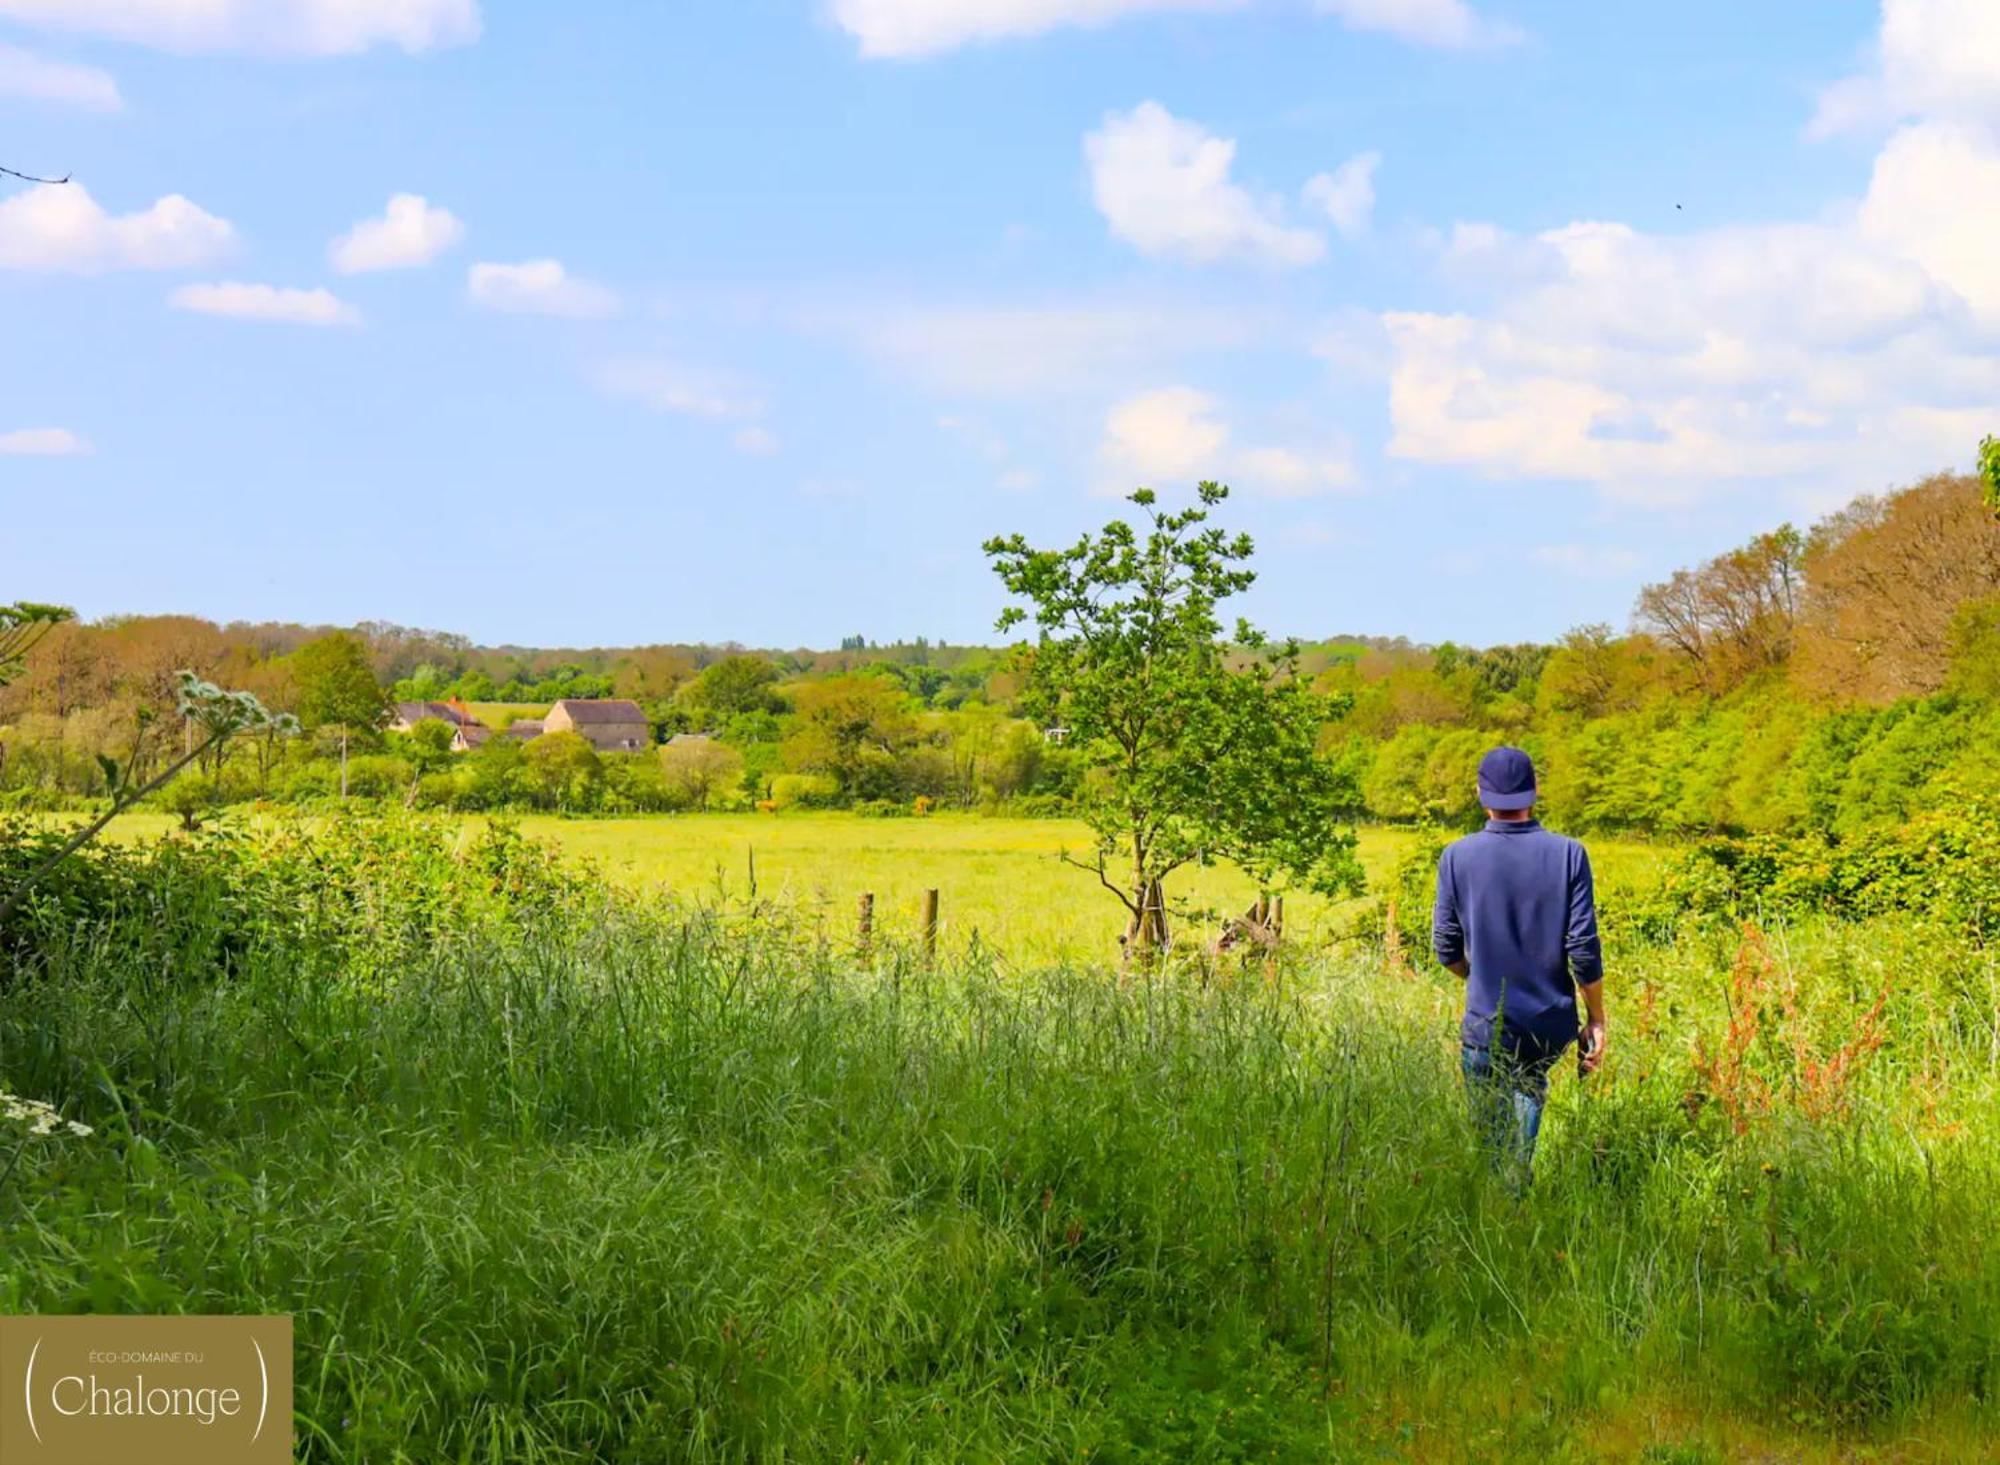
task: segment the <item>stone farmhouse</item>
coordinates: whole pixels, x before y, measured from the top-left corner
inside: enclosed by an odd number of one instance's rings
[[[582,735],[598,753],[639,752],[651,745],[651,729],[643,709],[635,702],[627,699],[564,699],[556,702],[542,721],[542,730],[549,733],[568,731]]]
[[[493,733],[463,703],[454,699],[448,702],[426,701],[398,702],[393,705],[391,721],[386,725],[390,731],[408,732],[419,722],[427,720],[441,721],[452,727],[454,734],[451,746],[454,751],[467,751],[482,744]]]
[[[388,729],[406,733],[423,720],[440,720],[455,729],[452,747],[456,752],[476,749],[495,736],[525,743],[547,732],[572,731],[583,737],[600,753],[642,751],[651,745],[651,729],[644,712],[636,702],[623,699],[565,699],[557,702],[543,718],[518,718],[497,732],[478,719],[464,703],[455,700],[448,702],[424,701],[397,702]]]

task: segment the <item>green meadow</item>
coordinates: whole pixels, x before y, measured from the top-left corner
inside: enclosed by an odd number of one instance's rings
[[[1989,945],[1923,913],[1623,924],[1610,953],[1614,1057],[1589,1084],[1558,1074],[1530,1203],[1515,1201],[1471,1142],[1455,1069],[1455,984],[1366,939],[1126,970],[1091,955],[1027,959],[957,927],[934,969],[896,934],[863,957],[842,924],[858,887],[899,911],[930,880],[969,927],[1004,901],[1050,908],[1006,930],[1030,942],[1101,937],[1116,912],[1049,858],[1064,829],[1018,821],[702,818],[510,827],[370,814],[252,821],[195,838],[115,843],[70,866],[8,937],[11,973],[0,993],[0,1072],[94,1131],[35,1143],[0,1187],[0,1311],[281,1311],[298,1320],[297,1457],[338,1462],[769,1460],[1964,1460],[1993,1456],[2000,1275],[1989,1233],[2000,1194],[2000,973]],[[1409,836],[1372,832],[1365,852],[1380,871]],[[1642,870],[1651,852],[1608,846],[1602,863]]]
[[[940,944],[949,950],[981,945],[1010,960],[1036,960],[1068,955],[1113,959],[1124,920],[1121,906],[1098,885],[1095,875],[1063,863],[1063,855],[1092,859],[1092,835],[1081,821],[938,814],[920,818],[866,818],[838,811],[575,819],[529,814],[508,821],[527,837],[589,864],[622,888],[696,901],[748,899],[753,893],[790,920],[836,935],[852,931],[859,895],[874,894],[876,930],[892,939],[915,940],[923,891],[940,891]],[[1184,871],[1171,892],[1199,913],[1241,914],[1259,894],[1253,882],[1230,866]],[[1309,893],[1287,897],[1286,926],[1291,939],[1309,946],[1336,943],[1351,929],[1362,902],[1327,900]],[[1651,874],[1670,845],[1607,838],[1589,842],[1600,881],[1610,890],[1637,885]],[[1380,886],[1417,837],[1409,829],[1375,826],[1359,830],[1359,853],[1373,883]],[[168,816],[138,812],[120,817],[109,833],[117,840],[151,840],[175,827]],[[257,828],[303,816],[243,811],[223,815],[223,826]],[[466,839],[487,826],[482,815],[456,820]],[[1214,922],[1196,918],[1196,933],[1212,932]]]

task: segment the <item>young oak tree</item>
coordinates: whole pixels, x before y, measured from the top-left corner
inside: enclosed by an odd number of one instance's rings
[[[1297,644],[1274,645],[1239,619],[1233,644],[1224,640],[1216,606],[1253,583],[1251,539],[1207,525],[1208,510],[1227,499],[1226,487],[1203,481],[1197,505],[1167,513],[1146,488],[1129,496],[1146,518],[1143,536],[1122,519],[1062,550],[1035,550],[1019,535],[989,540],[984,548],[1004,586],[1028,605],[1008,607],[997,624],[1004,633],[1032,617],[1039,638],[1020,650],[1025,678],[1019,706],[1083,757],[1087,769],[1081,811],[1097,836],[1094,864],[1064,854],[1066,862],[1094,872],[1129,912],[1128,951],[1151,952],[1169,943],[1163,882],[1182,866],[1229,860],[1266,886],[1294,885],[1327,893],[1358,893],[1363,879],[1348,821],[1361,804],[1357,788],[1316,751],[1324,724],[1347,711],[1347,700],[1317,694],[1297,673]]]

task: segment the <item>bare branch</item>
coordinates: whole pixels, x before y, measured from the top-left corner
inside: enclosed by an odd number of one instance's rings
[[[51,178],[28,174],[0,165],[0,174],[37,184],[57,186],[69,183],[72,175],[66,174],[60,178]]]

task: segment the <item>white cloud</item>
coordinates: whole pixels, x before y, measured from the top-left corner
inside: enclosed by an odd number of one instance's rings
[[[740,452],[750,456],[768,456],[776,454],[781,447],[775,435],[765,428],[753,425],[740,430],[732,437],[732,445]]]
[[[858,39],[864,57],[896,59],[930,56],[972,43],[1038,35],[1058,28],[1100,26],[1136,13],[1226,9],[1238,0],[834,0],[833,15],[837,23]]]
[[[1064,28],[1096,28],[1135,15],[1176,12],[1226,12],[1242,9],[1252,0],[831,0],[834,21],[859,41],[863,57],[902,60],[932,56],[968,45],[1035,36]],[[1416,44],[1460,48],[1512,39],[1517,33],[1510,28],[1484,22],[1460,0],[1319,0],[1318,8],[1352,29],[1390,34]]]
[[[178,195],[165,196],[144,212],[110,216],[80,184],[34,186],[0,201],[0,269],[89,274],[128,269],[183,269],[208,264],[225,255],[234,243],[233,227]]]
[[[1460,0],[1319,0],[1319,9],[1335,16],[1352,29],[1387,34],[1414,44],[1454,49],[1510,43],[1520,38],[1520,32],[1512,26],[1485,21]]]
[[[1776,489],[1807,508],[1966,461],[2000,401],[2000,250],[1993,249],[1991,220],[2000,217],[2000,137],[1980,116],[2000,117],[2000,7],[1983,0],[1885,0],[1875,71],[1824,97],[1817,126],[1903,118],[1877,152],[1865,197],[1811,221],[1652,237],[1622,225],[1587,221],[1525,239],[1488,226],[1460,225],[1438,254],[1445,271],[1493,300],[1485,311],[1450,315],[1404,312],[1383,317],[1393,348],[1390,453],[1422,461],[1463,465],[1496,477],[1543,477],[1588,482],[1613,495],[1668,502],[1728,488]]]
[[[0,43],[0,95],[74,106],[89,110],[109,112],[120,110],[124,104],[114,77],[99,68],[56,61],[25,49]]]
[[[481,30],[479,0],[0,0],[0,17],[32,25],[135,43],[178,53],[239,52],[273,55],[333,56],[359,53],[384,44],[413,53],[472,42]]]
[[[1125,113],[1108,113],[1101,129],[1085,138],[1094,200],[1115,235],[1147,254],[1206,263],[1238,257],[1281,266],[1310,265],[1324,256],[1325,242],[1317,232],[1287,224],[1281,199],[1257,197],[1230,179],[1237,146],[1233,140],[1215,137],[1198,124],[1178,119],[1150,100]]]
[[[1618,224],[1580,223],[1533,238],[1492,240],[1483,252],[1506,263],[1495,276],[1495,304],[1484,314],[1391,313],[1383,317],[1395,357],[1390,382],[1393,456],[1472,467],[1496,477],[1544,477],[1593,483],[1617,496],[1673,502],[1725,483],[1786,485],[1821,502],[1964,459],[1978,414],[2000,399],[2000,361],[1991,350],[2000,299],[1993,264],[1954,230],[1922,231],[1921,220],[1947,217],[1954,201],[1984,196],[1989,157],[1916,145],[1901,157],[1893,143],[1879,165],[1871,196],[1851,222],[1723,229],[1684,237],[1652,237]],[[1883,210],[1919,226],[1909,239],[1869,220]],[[1915,195],[1893,210],[1883,200]]]
[[[1572,577],[1591,579],[1619,579],[1635,573],[1643,562],[1636,552],[1624,548],[1566,543],[1536,547],[1530,553],[1534,562]]]
[[[1196,481],[1221,474],[1221,455],[1230,435],[1229,427],[1215,415],[1217,403],[1207,393],[1185,386],[1161,389],[1131,397],[1113,406],[1106,419],[1100,456],[1108,472],[1121,477],[1112,491],[1123,492],[1135,487]]]
[[[1917,116],[1946,120],[2000,120],[2000,7],[1987,0],[1883,0],[1881,25],[1870,70],[1826,89],[1810,131],[1820,135]]]
[[[2000,324],[2000,209],[2000,148],[1972,130],[1947,123],[1923,123],[1897,131],[1878,157],[1859,221],[1862,236],[1918,263],[1936,280],[1951,288],[1991,323]]]
[[[89,454],[95,450],[86,440],[65,428],[18,429],[0,434],[0,456],[77,456]]]
[[[1331,173],[1322,173],[1309,180],[1303,191],[1306,202],[1324,211],[1342,237],[1352,238],[1366,232],[1370,225],[1375,201],[1374,174],[1381,161],[1381,154],[1370,151],[1352,157]]]
[[[559,261],[545,258],[514,264],[480,262],[470,268],[467,287],[474,304],[496,311],[582,318],[609,316],[619,308],[616,296],[606,288],[590,281],[570,276]]]
[[[302,289],[276,287],[257,283],[225,282],[210,284],[192,284],[176,290],[168,300],[174,308],[195,313],[267,323],[308,325],[316,327],[345,326],[358,323],[358,313],[324,288]]]
[[[422,196],[401,192],[390,199],[382,217],[364,219],[329,244],[329,259],[336,272],[347,274],[422,267],[462,241],[465,232],[460,221],[446,209],[430,205]]]
[[[1211,395],[1189,386],[1173,386],[1137,394],[1117,402],[1108,412],[1099,449],[1101,491],[1121,495],[1138,486],[1171,487],[1211,478],[1226,481],[1247,494],[1278,498],[1304,497],[1349,484],[1353,477],[1344,444],[1330,451],[1309,452],[1282,446],[1234,447],[1232,427],[1222,418],[1220,406]]]

